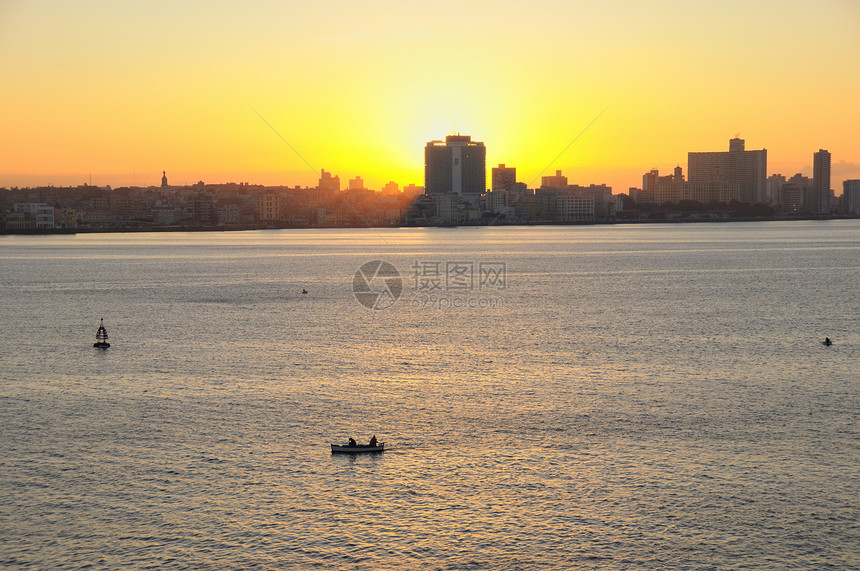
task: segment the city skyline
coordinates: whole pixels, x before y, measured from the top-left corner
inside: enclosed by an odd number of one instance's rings
[[[813,6],[798,2],[726,2],[716,6],[665,1],[654,5],[620,0],[598,7],[556,2],[494,4],[494,9],[442,3],[433,10],[380,1],[369,7],[331,2],[301,8],[263,1],[244,7],[216,6],[201,10],[197,4],[105,5],[96,3],[10,2],[0,8],[0,68],[10,81],[0,96],[0,102],[9,112],[3,127],[0,187],[81,184],[121,186],[157,184],[164,169],[176,184],[239,181],[272,185],[313,185],[321,168],[340,174],[344,181],[359,174],[372,189],[391,181],[422,184],[424,143],[454,132],[468,133],[487,144],[487,165],[507,164],[517,168],[519,180],[534,188],[542,176],[562,169],[573,183],[605,183],[619,193],[636,186],[648,170],[670,171],[692,151],[719,151],[735,135],[768,152],[768,174],[812,176],[814,151],[827,148],[831,155],[831,187],[840,195],[844,179],[860,178],[859,112],[851,99],[860,84],[854,71],[860,52],[860,40],[853,32],[860,20],[860,5],[834,0]]]
[[[428,194],[464,194],[463,189],[454,188],[463,184],[462,173],[454,177],[460,181],[437,184],[451,177],[452,172],[460,172],[453,165],[459,161],[454,156],[464,156],[464,162],[473,162],[472,184],[466,194],[475,199],[494,190],[510,190],[514,189],[534,191],[547,187],[580,186],[574,181],[569,181],[560,169],[556,169],[554,175],[544,175],[528,184],[518,179],[515,166],[499,163],[498,167],[487,167],[485,158],[486,150],[483,142],[471,141],[471,135],[447,135],[445,141],[437,140],[429,141],[425,147],[423,184],[410,183],[406,184],[391,180],[375,188],[367,183],[360,174],[348,180],[345,188],[341,189],[340,175],[320,169],[321,176],[316,186],[292,184],[288,182],[266,184],[255,181],[203,181],[169,184],[166,171],[161,170],[160,185],[145,181],[129,185],[116,186],[92,184],[92,180],[64,185],[40,184],[8,188],[13,189],[34,189],[87,187],[108,189],[135,188],[171,188],[211,186],[239,186],[290,189],[327,189],[337,194],[343,190],[365,190],[387,195],[413,192],[417,187]],[[833,184],[830,175],[830,153],[823,148],[814,153],[810,176],[798,171],[790,178],[781,173],[771,173],[767,167],[767,150],[745,150],[745,141],[736,137],[729,141],[729,151],[689,151],[686,165],[692,174],[690,182],[721,184],[734,180],[742,186],[755,185],[732,199],[742,202],[772,204],[777,200],[765,185],[766,181],[804,178],[814,181],[817,211],[827,212],[830,205],[828,196],[841,196],[839,189],[858,179],[842,178],[838,189]],[[641,191],[653,191],[657,181],[683,181],[685,176],[679,162],[673,170],[675,175],[659,178],[659,168],[641,174],[641,184],[621,190],[602,183],[585,182],[590,185],[610,188],[616,195],[629,194],[641,195]],[[465,145],[481,151],[473,160],[461,154],[457,148]],[[480,191],[475,178],[482,169],[486,187]],[[743,171],[748,183],[742,184],[737,182],[739,173]],[[444,162],[431,170],[431,165],[441,158]],[[427,182],[441,175],[441,179],[434,183]],[[436,175],[428,176],[432,171],[437,171]],[[559,186],[559,179],[565,182]],[[667,196],[669,203],[674,200]]]

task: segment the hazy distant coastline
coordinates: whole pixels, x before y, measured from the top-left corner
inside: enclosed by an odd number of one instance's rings
[[[230,232],[295,229],[313,229],[408,228],[456,228],[502,226],[508,227],[563,226],[606,226],[629,225],[714,223],[740,222],[799,221],[820,220],[818,221],[856,219],[860,218],[855,216],[807,216],[785,217],[780,216],[762,217],[727,217],[717,218],[699,217],[635,219],[623,219],[610,222],[601,222],[561,224],[552,222],[534,222],[530,223],[497,221],[462,224],[408,224],[379,226],[367,225],[279,225],[215,226],[166,226],[111,228],[71,228],[0,230],[0,235],[63,235],[86,234],[190,232]]]

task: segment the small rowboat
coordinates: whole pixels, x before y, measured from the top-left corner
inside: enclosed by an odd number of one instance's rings
[[[345,445],[331,444],[331,453],[347,453],[351,454],[364,453],[374,453],[383,452],[385,444],[386,443],[382,442],[375,445],[363,445],[359,444],[353,445]]]

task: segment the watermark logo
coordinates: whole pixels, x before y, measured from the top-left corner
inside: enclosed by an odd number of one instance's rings
[[[403,285],[400,273],[391,263],[381,260],[366,262],[354,274],[352,291],[357,301],[369,309],[378,310],[385,309],[395,304],[402,294]]]
[[[413,282],[411,304],[412,308],[451,309],[491,309],[504,307],[504,298],[498,294],[507,287],[507,268],[505,262],[496,262],[461,260],[417,260],[411,265]]]
[[[493,309],[505,307],[505,300],[500,294],[507,288],[507,267],[505,262],[461,260],[416,260],[410,265],[412,297],[403,300],[414,309]],[[370,309],[379,310],[393,306],[402,297],[404,286],[400,272],[389,262],[377,260],[363,264],[356,272],[353,281],[353,292],[358,302]]]

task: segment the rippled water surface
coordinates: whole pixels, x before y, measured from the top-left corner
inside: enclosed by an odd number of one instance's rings
[[[814,222],[630,226],[287,231],[0,237],[0,567],[58,568],[461,569],[783,569],[860,568],[860,222]],[[390,308],[368,310],[353,297],[356,269],[372,260],[388,260],[402,276],[402,295]],[[331,456],[328,444],[374,435],[387,444],[385,454],[356,457]],[[99,317],[104,317],[113,346],[105,352],[92,348]]]

